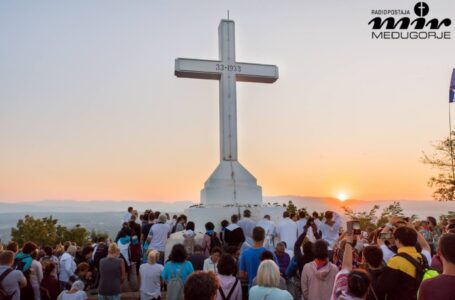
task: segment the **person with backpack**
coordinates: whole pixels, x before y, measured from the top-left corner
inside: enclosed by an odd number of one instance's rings
[[[169,256],[169,259],[166,263],[162,272],[161,276],[167,285],[167,289],[166,300],[179,300],[183,299],[183,292],[185,283],[189,275],[194,272],[193,265],[187,259],[187,254],[185,248],[182,244],[175,244],[173,247]]]
[[[428,265],[426,256],[419,253],[415,247],[418,241],[418,234],[415,229],[408,226],[401,226],[394,231],[393,235],[397,249],[397,254],[389,259],[387,263],[387,267],[378,279],[378,286],[381,292],[387,295],[387,299],[392,300],[396,299],[405,300],[416,300],[418,290],[423,278],[423,271]]]
[[[210,255],[211,251],[214,247],[218,247],[221,248],[221,241],[218,237],[216,232],[214,231],[215,227],[213,223],[208,221],[205,225],[206,232],[203,238],[202,245],[203,248],[206,256]]]
[[[453,287],[455,286],[455,233],[446,233],[440,238],[438,246],[441,259],[443,263],[443,273],[435,278],[425,280],[421,285],[419,293],[419,300],[439,300],[454,299]]]
[[[28,242],[23,245],[21,252],[16,254],[16,258],[14,264],[14,268],[17,270],[22,271],[27,280],[27,285],[21,289],[21,299],[29,300],[30,299],[34,299],[34,294],[33,288],[31,282],[31,270],[33,259],[31,254],[36,253],[37,245],[32,242]]]
[[[213,247],[215,248],[212,248],[210,257],[204,260],[203,271],[207,272],[210,271],[216,273],[218,273],[217,265],[222,253],[221,248],[217,247]]]
[[[229,254],[223,254],[220,259],[217,266],[218,268],[218,272],[217,276],[220,286],[218,290],[216,300],[242,300],[242,289],[240,279],[236,278],[237,270],[237,266],[234,258]]]
[[[0,252],[0,299],[5,300],[17,300],[21,299],[21,289],[27,285],[27,281],[25,277],[22,272],[18,270],[14,270],[13,267],[15,260],[15,253],[9,250],[5,250]]]

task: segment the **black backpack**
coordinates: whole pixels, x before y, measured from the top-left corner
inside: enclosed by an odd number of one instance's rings
[[[30,268],[27,270],[25,270],[25,266],[26,262],[25,263],[25,258],[30,257],[28,256],[24,256],[26,257],[18,258],[16,257],[14,261],[14,263],[12,267],[14,270],[18,270],[22,272],[25,276],[28,276],[30,273]]]
[[[218,238],[216,233],[214,233],[210,235],[210,248],[209,250],[211,254],[213,248],[217,247],[220,248],[222,247],[220,239]]]
[[[234,284],[229,292],[227,296],[226,297],[221,287],[219,289],[220,295],[222,299],[223,300],[230,300],[230,298],[232,295],[239,281],[239,280],[237,277],[236,280]]]
[[[9,295],[4,289],[2,285],[2,283],[4,279],[9,274],[14,270],[10,268],[6,270],[0,275],[0,300],[11,300],[13,297],[15,293],[15,291],[13,294]]]

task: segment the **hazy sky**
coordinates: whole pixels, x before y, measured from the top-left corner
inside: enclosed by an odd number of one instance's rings
[[[448,87],[451,71],[455,66],[455,26],[451,25],[453,40],[371,40],[371,9],[412,9],[416,1],[395,0],[257,1],[187,1],[85,1],[0,1],[0,201],[17,201],[51,199],[74,199],[197,200],[204,182],[217,165],[219,157],[218,83],[214,81],[176,78],[173,74],[175,57],[218,59],[217,26],[229,8],[231,17],[236,23],[236,55],[238,61],[277,64],[281,76],[275,84],[237,83],[239,150],[239,161],[257,177],[265,195],[335,196],[342,192],[356,199],[431,199],[431,191],[426,182],[435,171],[419,162],[423,151],[431,151],[431,144],[448,134]],[[455,2],[451,0],[429,1],[431,17],[455,19]]]

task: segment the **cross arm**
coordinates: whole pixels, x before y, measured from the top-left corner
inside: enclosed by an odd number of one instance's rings
[[[180,77],[192,78],[203,79],[211,79],[216,80],[220,79],[221,73],[219,65],[221,61],[209,60],[190,59],[184,58],[176,58],[175,61],[175,76]]]
[[[237,81],[252,82],[268,83],[272,83],[276,81],[279,77],[278,71],[278,67],[274,65],[259,64],[243,63],[237,63],[240,67],[240,72],[237,72],[236,75]]]

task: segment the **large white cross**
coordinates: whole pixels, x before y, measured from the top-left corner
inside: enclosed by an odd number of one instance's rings
[[[179,58],[175,59],[175,76],[180,77],[219,80],[220,84],[219,90],[220,120],[220,144],[221,160],[230,161],[238,161],[237,142],[236,84],[236,81],[271,83],[275,82],[278,78],[278,70],[277,66],[271,65],[244,63],[236,62],[235,55],[235,28],[233,20],[221,20],[218,30],[219,34],[219,60],[206,60]]]

